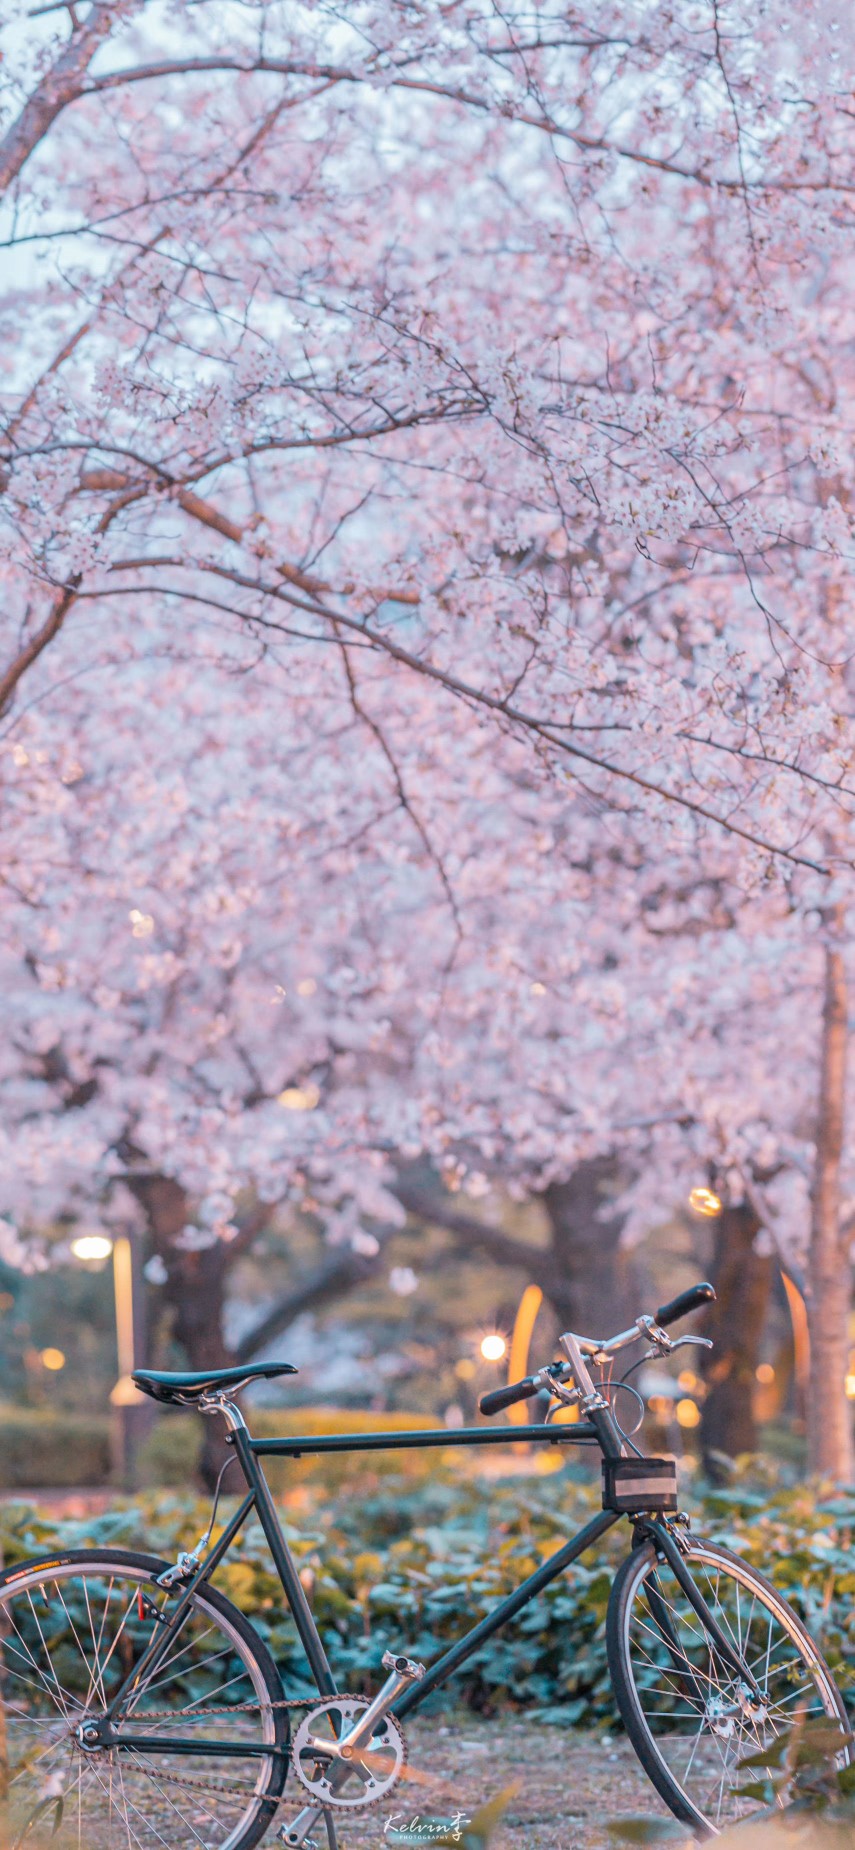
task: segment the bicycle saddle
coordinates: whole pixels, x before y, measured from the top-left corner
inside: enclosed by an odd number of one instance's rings
[[[272,1378],[298,1371],[294,1365],[284,1363],[269,1363],[245,1364],[222,1369],[199,1372],[170,1372],[147,1370],[136,1370],[132,1376],[135,1385],[143,1392],[160,1402],[196,1400],[209,1393],[258,1378]]]

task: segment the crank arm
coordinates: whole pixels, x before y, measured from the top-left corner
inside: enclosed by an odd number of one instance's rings
[[[356,1749],[367,1744],[371,1737],[375,1725],[389,1710],[402,1689],[424,1677],[426,1667],[403,1656],[386,1652],[381,1663],[390,1673],[386,1681],[363,1715],[351,1730],[340,1738],[336,1748],[336,1757],[347,1759],[349,1755],[342,1755],[342,1749]]]
[[[299,1812],[290,1826],[283,1824],[277,1834],[280,1841],[291,1850],[302,1850],[302,1846],[308,1846],[309,1833],[322,1816],[323,1810],[321,1806],[308,1805]]]

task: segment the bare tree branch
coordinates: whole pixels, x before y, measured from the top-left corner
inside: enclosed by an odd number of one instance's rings
[[[376,1255],[360,1255],[349,1248],[337,1250],[300,1284],[277,1301],[235,1347],[234,1354],[236,1364],[249,1361],[272,1340],[283,1332],[304,1312],[315,1309],[365,1281],[375,1272],[382,1250]]]

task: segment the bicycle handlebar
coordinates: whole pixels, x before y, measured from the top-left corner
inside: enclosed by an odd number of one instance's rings
[[[487,1417],[504,1410],[512,1405],[532,1397],[542,1388],[548,1386],[548,1376],[563,1365],[553,1364],[535,1374],[482,1395],[479,1400],[479,1411]],[[673,1323],[716,1299],[716,1292],[709,1282],[699,1282],[660,1307],[655,1314],[655,1324],[661,1328]],[[580,1339],[580,1346],[584,1353],[593,1354],[616,1350],[647,1334],[640,1318],[640,1324],[601,1344],[589,1339]]]
[[[689,1288],[659,1308],[655,1314],[655,1322],[662,1327],[667,1326],[716,1299],[716,1292],[709,1282],[701,1282]]]
[[[536,1376],[528,1376],[519,1381],[491,1391],[481,1396],[479,1400],[479,1410],[484,1415],[491,1415],[497,1413],[518,1402],[530,1398],[538,1391],[541,1384]]]

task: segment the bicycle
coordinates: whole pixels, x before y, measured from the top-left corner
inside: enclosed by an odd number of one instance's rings
[[[384,1657],[387,1679],[373,1700],[339,1692],[259,1461],[263,1456],[517,1442],[523,1429],[509,1426],[253,1439],[233,1396],[248,1381],[296,1372],[288,1363],[251,1365],[200,1374],[137,1370],[137,1386],[156,1399],[224,1417],[227,1445],[240,1464],[247,1492],[215,1541],[217,1497],[207,1533],[174,1563],[109,1547],[66,1551],[26,1562],[0,1576],[3,1699],[8,1745],[7,1842],[19,1850],[49,1842],[53,1850],[155,1850],[252,1850],[274,1821],[291,1767],[300,1808],[277,1834],[292,1850],[308,1850],[319,1827],[335,1850],[337,1824],[391,1793],[405,1765],[403,1719],[528,1602],[623,1518],[632,1524],[632,1546],[611,1587],[606,1629],[608,1663],[619,1715],[645,1771],[673,1814],[700,1833],[715,1834],[754,1805],[741,1759],[771,1751],[783,1732],[815,1716],[829,1718],[840,1731],[839,1765],[848,1764],[850,1735],[842,1698],[806,1628],[768,1580],[723,1547],[696,1537],[678,1508],[675,1460],[644,1457],[617,1417],[617,1392],[638,1390],[610,1376],[616,1353],[640,1340],[647,1345],[639,1363],[707,1339],[667,1336],[666,1327],[714,1298],[711,1285],[694,1287],[607,1341],[566,1333],[559,1341],[563,1359],[481,1398],[480,1411],[489,1415],[546,1390],[547,1417],[524,1428],[526,1441],[598,1447],[602,1456],[603,1509],[427,1669],[402,1654]],[[210,1581],[253,1510],[262,1526],[318,1695],[286,1699],[275,1661],[255,1627]],[[561,1406],[576,1408],[575,1423],[554,1421]]]

